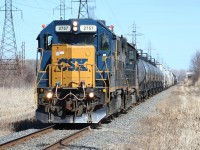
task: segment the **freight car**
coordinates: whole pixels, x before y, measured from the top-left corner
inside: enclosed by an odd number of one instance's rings
[[[156,67],[156,63],[142,52],[136,50],[135,46],[127,42],[126,38],[122,36],[118,36],[105,25],[104,21],[88,19],[72,19],[68,20],[56,20],[52,22],[41,31],[37,38],[38,42],[36,77],[36,86],[35,96],[37,104],[36,117],[39,120],[44,123],[97,123],[101,120],[115,113],[125,110],[133,104],[142,99],[161,91],[164,85],[163,80],[164,76],[161,70]]]
[[[165,68],[162,64],[157,63],[156,65],[161,71],[163,75],[163,89],[166,89],[176,84],[177,82],[177,77],[175,76],[176,75],[171,72],[173,71],[169,71],[171,70]]]

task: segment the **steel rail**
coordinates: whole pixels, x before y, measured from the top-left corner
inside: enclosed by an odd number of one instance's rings
[[[85,128],[84,128],[81,130],[65,137],[59,140],[43,149],[44,150],[53,150],[62,148],[62,147],[67,145],[71,142],[80,137],[85,133],[91,130],[90,126],[89,126]]]
[[[54,126],[56,125],[52,125],[48,127],[47,127],[35,132],[19,138],[12,140],[2,144],[0,144],[0,149],[2,150],[7,149],[11,147],[13,147],[20,144],[24,142],[33,139],[31,138],[36,138],[44,134],[54,131]]]

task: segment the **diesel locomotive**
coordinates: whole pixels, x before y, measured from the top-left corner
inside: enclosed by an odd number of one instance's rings
[[[165,83],[163,70],[159,68],[153,59],[140,50],[136,50],[135,46],[127,42],[126,38],[122,36],[118,36],[106,25],[104,21],[89,19],[71,19],[67,20],[56,20],[52,22],[41,31],[37,38],[38,42],[35,90],[35,97],[37,105],[36,114],[37,119],[44,123],[97,123],[104,118],[128,108],[142,99],[152,95],[163,90]]]

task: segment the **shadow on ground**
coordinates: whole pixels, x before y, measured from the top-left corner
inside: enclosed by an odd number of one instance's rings
[[[10,123],[10,126],[12,126],[14,132],[16,132],[29,129],[41,129],[46,127],[52,124],[48,124],[42,123],[36,119],[34,118],[32,118],[32,119],[20,121],[12,123]]]

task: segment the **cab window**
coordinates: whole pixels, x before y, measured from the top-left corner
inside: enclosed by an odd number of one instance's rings
[[[58,36],[58,43],[62,44],[81,45],[93,45],[94,43],[95,38],[94,34],[80,34],[74,35],[76,34],[69,34],[59,33],[57,34]]]
[[[134,60],[135,59],[134,52],[135,51],[130,50],[129,53],[129,60]]]
[[[109,35],[108,35],[104,33],[100,35],[100,49],[103,50],[109,50]]]
[[[53,38],[53,36],[49,34],[46,34],[44,38],[44,49],[47,50],[51,50],[52,46]]]

